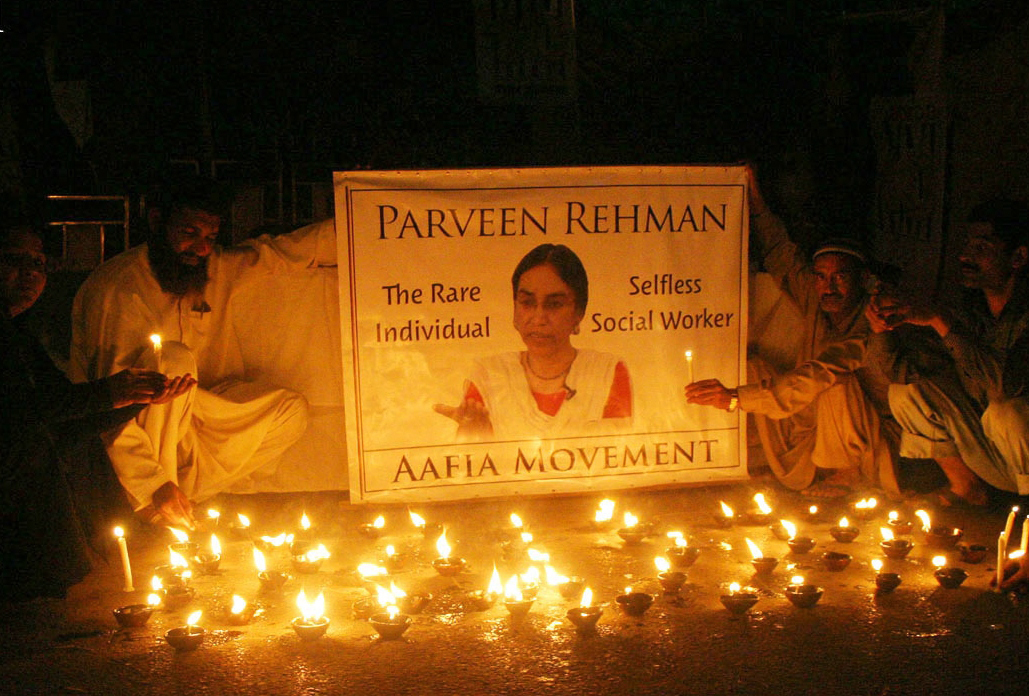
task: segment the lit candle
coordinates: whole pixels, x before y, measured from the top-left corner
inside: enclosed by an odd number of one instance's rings
[[[693,354],[691,350],[685,350],[685,358],[687,363],[688,373],[688,384],[694,383],[693,360]]]
[[[996,591],[1000,592],[1001,590],[1000,586],[1003,580],[1005,560],[1005,553],[1007,545],[1007,541],[1004,532],[1001,532],[998,539],[997,559],[996,568]]]
[[[130,561],[127,548],[127,542],[125,538],[123,528],[119,526],[114,528],[113,532],[118,542],[123,567],[124,581],[124,592],[130,592],[134,591]]]
[[[1022,553],[1023,559],[1029,551],[1029,514],[1023,521],[1020,549]]]
[[[157,333],[150,335],[149,339],[152,342],[158,371],[161,369],[161,362],[162,340],[161,336]]]
[[[1006,543],[1010,542],[1012,532],[1016,515],[1019,510],[1019,506],[1013,506],[1010,511],[1006,521],[1004,532],[1004,535]]]

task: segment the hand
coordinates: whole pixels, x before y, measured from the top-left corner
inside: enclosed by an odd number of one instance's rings
[[[892,330],[897,326],[904,322],[904,316],[900,312],[898,306],[892,302],[892,298],[884,298],[879,295],[874,295],[865,309],[865,316],[873,332],[877,334]]]
[[[110,376],[104,379],[110,391],[113,406],[117,408],[140,403],[150,403],[166,389],[168,380],[166,376],[158,372],[136,368],[128,368]]]
[[[728,410],[733,396],[737,396],[736,390],[731,390],[722,385],[718,379],[709,379],[696,382],[685,387],[685,394],[687,403],[711,406],[724,410]]]
[[[162,404],[167,403],[184,394],[190,390],[197,383],[195,378],[191,374],[187,374],[176,377],[168,381],[163,391],[150,401],[151,404]]]
[[[1029,563],[1023,558],[1013,559],[1006,562],[1003,574],[1004,579],[999,586],[1003,590],[1013,589],[1023,583],[1029,583]],[[996,576],[995,574],[990,583],[991,587],[997,587]]]
[[[483,436],[492,434],[492,426],[488,410],[483,404],[476,400],[466,398],[458,406],[454,407],[443,404],[435,404],[432,409],[440,414],[453,420],[458,424],[458,434],[464,436]]]
[[[152,502],[154,508],[171,526],[184,527],[191,531],[195,530],[196,524],[192,514],[192,505],[187,497],[174,482],[168,481],[160,487],[153,493]]]

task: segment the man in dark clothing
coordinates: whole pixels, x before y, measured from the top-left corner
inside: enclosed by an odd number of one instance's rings
[[[140,370],[125,370],[102,380],[73,385],[53,362],[41,344],[19,327],[18,317],[33,306],[46,285],[46,260],[41,239],[30,226],[5,226],[0,231],[0,451],[0,592],[7,601],[43,596],[63,597],[68,588],[81,580],[92,568],[91,540],[104,531],[105,517],[132,514],[97,435],[132,418],[145,404],[170,400],[185,392],[195,382],[188,376],[172,381],[159,373]]]

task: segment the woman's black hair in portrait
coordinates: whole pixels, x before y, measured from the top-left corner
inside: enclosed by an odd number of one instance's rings
[[[538,266],[548,264],[554,268],[559,278],[571,288],[575,296],[575,306],[580,313],[585,314],[588,298],[588,278],[584,267],[578,256],[565,245],[547,243],[539,245],[526,254],[518,264],[512,276],[512,290],[516,298],[521,276],[526,272]]]

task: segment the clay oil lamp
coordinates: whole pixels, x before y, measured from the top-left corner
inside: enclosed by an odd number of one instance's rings
[[[579,607],[570,608],[566,613],[567,618],[576,628],[579,633],[589,633],[595,631],[596,625],[603,613],[602,608],[592,605],[593,591],[588,587],[583,591]]]
[[[752,556],[752,564],[755,570],[756,574],[765,576],[770,575],[778,564],[778,558],[764,556],[759,547],[751,539],[747,538],[745,540]]]
[[[385,567],[377,565],[373,563],[362,563],[357,566],[357,572],[367,589],[371,590],[378,585],[375,579],[384,578],[390,575],[389,570]]]
[[[356,620],[367,620],[373,615],[381,611],[382,607],[375,597],[365,597],[355,601],[352,607],[353,618]]]
[[[852,511],[855,517],[861,520],[869,520],[874,516],[878,508],[878,502],[876,498],[872,497],[856,501],[852,506]]]
[[[176,553],[187,559],[192,558],[199,552],[199,544],[191,541],[188,534],[181,530],[169,526],[169,529],[177,540],[168,546],[169,551]]]
[[[154,575],[151,580],[152,596],[157,597],[157,601],[151,604],[155,607],[159,605],[170,610],[175,610],[187,605],[194,598],[194,590],[186,584],[181,583],[165,585],[158,575]]]
[[[648,535],[648,531],[644,526],[639,524],[639,518],[630,512],[626,511],[623,515],[623,527],[617,530],[617,534],[624,541],[626,545],[633,545],[641,543]]]
[[[317,548],[311,549],[302,554],[292,556],[292,567],[297,573],[308,574],[313,574],[319,571],[324,561],[331,556],[324,544],[319,544]]]
[[[806,583],[802,576],[794,576],[791,580],[791,584],[785,588],[785,594],[788,600],[795,606],[799,608],[811,608],[815,606],[821,598],[823,594],[823,589],[815,585]]]
[[[593,520],[593,525],[596,530],[601,531],[608,531],[613,523],[613,518],[615,507],[615,501],[608,499],[604,499],[599,503],[599,507],[595,512]]]
[[[871,564],[876,573],[875,577],[875,581],[878,593],[889,593],[896,589],[902,582],[899,574],[892,572],[882,572],[883,562],[879,559],[872,559]]]
[[[232,604],[228,609],[225,616],[226,623],[239,626],[248,624],[252,619],[256,612],[257,607],[256,604],[247,602],[243,597],[234,594],[232,598]]]
[[[504,593],[505,599],[505,607],[508,611],[512,619],[518,620],[523,618],[527,615],[533,604],[534,600],[523,595],[518,576],[513,574],[505,585]]]
[[[302,588],[297,597],[296,603],[301,612],[301,616],[292,619],[291,625],[299,638],[303,641],[313,641],[325,634],[331,621],[324,615],[325,607],[324,593],[319,593],[318,597],[312,602],[307,599],[305,592]]]
[[[397,552],[395,546],[391,545],[387,545],[385,549],[385,557],[379,562],[392,574],[398,572],[404,569],[407,563],[407,558],[405,554]]]
[[[475,590],[468,593],[467,598],[468,603],[472,611],[485,611],[492,608],[497,598],[504,594],[504,587],[498,570],[495,565],[489,583],[486,590]]]
[[[534,566],[530,566],[525,573],[519,575],[519,584],[523,597],[527,599],[536,599],[539,591],[542,578],[539,569]]]
[[[576,597],[580,596],[585,586],[585,580],[578,576],[565,576],[548,564],[544,568],[544,576],[548,585],[555,588],[563,599],[570,601]]]
[[[233,523],[229,525],[230,533],[238,539],[249,539],[251,531],[251,523],[248,517],[241,513],[237,513],[237,520]]]
[[[934,573],[934,576],[941,587],[948,589],[956,589],[961,586],[968,576],[964,569],[955,567],[950,567],[946,566],[947,558],[941,554],[932,558],[932,564],[937,568]]]
[[[665,594],[677,594],[686,580],[686,573],[682,571],[672,570],[670,562],[667,558],[659,556],[655,558],[655,565],[658,571],[658,579]]]
[[[258,576],[261,591],[265,593],[272,594],[281,591],[287,581],[289,576],[281,572],[268,570],[266,560],[264,554],[257,548],[253,548],[253,555],[255,567],[258,571]]]
[[[217,509],[212,508],[208,508],[204,516],[198,516],[196,520],[197,524],[197,530],[201,532],[212,533],[217,533],[220,528],[221,514]]]
[[[898,511],[895,510],[888,513],[888,527],[897,535],[906,535],[911,533],[913,528],[913,524],[911,520],[902,520],[899,515]]]
[[[185,652],[197,649],[203,642],[206,633],[205,629],[196,625],[202,615],[202,611],[198,610],[189,615],[186,625],[181,627],[173,628],[166,632],[165,637],[166,641],[178,652]]]
[[[958,543],[956,546],[960,554],[962,563],[977,564],[985,560],[990,550],[986,545],[980,544],[972,544]]]
[[[829,551],[823,554],[822,559],[823,563],[827,570],[834,572],[839,572],[848,567],[851,561],[851,557],[849,554],[833,551]]]
[[[750,588],[741,588],[740,584],[734,582],[729,585],[729,592],[720,596],[720,600],[724,607],[732,614],[736,616],[741,616],[745,614],[757,603],[759,598],[757,592]]]
[[[783,524],[784,520],[780,520],[769,525],[769,530],[776,539],[780,541],[787,541],[790,536],[790,530]]]
[[[666,548],[666,555],[672,564],[672,568],[679,570],[685,570],[692,566],[698,558],[700,550],[699,547],[689,545],[682,532],[672,531],[667,533],[667,537],[673,539],[673,546]]]
[[[762,493],[758,493],[753,496],[755,507],[748,511],[746,517],[750,524],[759,525],[764,525],[769,523],[772,518],[772,508],[768,503]]]
[[[294,539],[294,535],[283,532],[275,536],[263,535],[253,540],[254,547],[264,553],[271,553],[277,550],[291,547]]]
[[[464,559],[450,556],[452,549],[446,538],[446,530],[444,529],[436,543],[437,552],[441,555],[431,562],[438,574],[444,577],[453,577],[459,574],[466,569],[466,563]]]
[[[963,530],[959,528],[954,528],[942,526],[933,526],[925,534],[926,545],[931,548],[941,550],[949,550],[955,548],[958,542],[963,537]]]
[[[796,525],[787,520],[783,519],[779,523],[786,531],[788,535],[786,541],[788,546],[793,554],[798,555],[806,554],[815,546],[815,541],[809,537],[798,537]]]
[[[654,596],[648,593],[640,591],[635,591],[630,587],[626,587],[624,594],[618,595],[615,600],[621,611],[628,616],[637,617],[642,616],[652,605],[654,601]]]
[[[132,604],[117,608],[113,611],[116,621],[121,628],[138,628],[146,625],[152,615],[155,608],[160,605],[161,599],[159,595],[155,593],[151,593],[148,597],[147,603]]]
[[[434,537],[438,533],[442,531],[442,527],[437,523],[428,523],[421,515],[409,510],[409,515],[412,525],[427,539]]]
[[[907,539],[899,539],[895,538],[891,529],[881,526],[880,531],[883,540],[879,543],[883,552],[888,558],[895,559],[903,559],[909,554],[913,547],[913,543]]]
[[[169,551],[169,563],[166,565],[157,566],[154,570],[155,577],[159,578],[162,584],[167,587],[187,586],[192,576],[188,563],[182,555],[174,551]]]
[[[732,527],[736,518],[735,511],[723,501],[719,501],[720,507],[720,512],[714,515],[714,519],[716,526],[725,529]]]
[[[432,599],[432,595],[428,593],[417,592],[407,593],[396,585],[395,582],[391,581],[390,588],[390,592],[395,599],[397,605],[403,614],[412,615],[420,614],[429,604]]]
[[[360,524],[359,529],[362,535],[370,539],[377,539],[383,534],[385,526],[385,516],[379,515],[373,522]]]
[[[830,528],[829,533],[837,542],[844,543],[851,543],[860,533],[859,529],[851,525],[846,517],[842,517],[836,526]]]
[[[395,605],[388,605],[385,612],[376,614],[370,617],[369,621],[373,627],[378,633],[381,640],[398,640],[410,626],[412,622],[411,618],[401,613],[400,609]]]
[[[212,533],[210,544],[210,552],[200,552],[194,555],[191,560],[192,567],[199,573],[205,575],[210,575],[215,573],[219,567],[222,556],[222,551],[220,541],[216,535]]]

